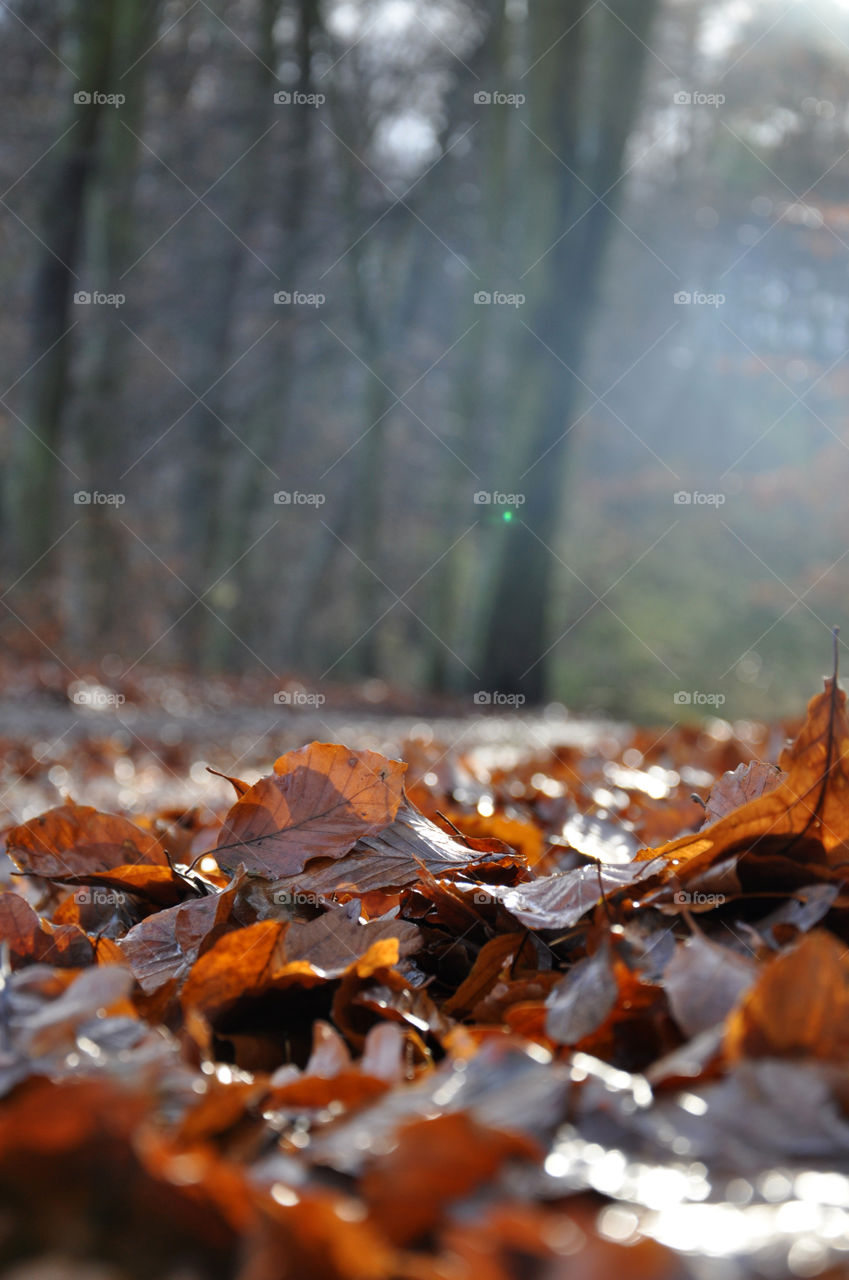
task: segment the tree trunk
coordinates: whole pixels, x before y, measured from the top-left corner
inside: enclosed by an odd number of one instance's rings
[[[69,114],[69,130],[58,148],[41,219],[40,234],[44,247],[34,280],[29,383],[22,414],[26,427],[19,425],[13,445],[8,498],[13,569],[18,576],[28,572],[31,582],[43,576],[50,564],[42,559],[58,535],[71,523],[72,506],[60,515],[66,471],[62,461],[62,428],[69,381],[73,295],[82,286],[76,271],[82,256],[87,196],[93,176],[98,139],[104,111],[115,110],[96,100],[78,102],[76,94],[106,93],[111,80],[115,4],[111,0],[78,0],[73,12],[73,28],[79,32],[78,77]]]
[[[135,259],[135,191],[145,110],[145,80],[150,61],[142,56],[155,40],[160,0],[115,0],[113,73],[109,91],[125,95],[127,101],[104,119],[97,168],[89,200],[91,229],[91,281],[105,293],[132,293],[132,278],[124,282],[121,275]],[[69,434],[78,441],[85,464],[84,488],[111,494],[127,488],[120,478],[125,462],[122,452],[124,435],[115,431],[115,423],[124,417],[121,395],[132,337],[121,322],[124,312],[101,306],[86,317],[86,337],[81,345],[80,364],[86,371],[85,380],[78,390]],[[131,637],[121,634],[124,615],[120,602],[128,597],[125,558],[118,552],[128,538],[120,520],[134,521],[132,491],[128,508],[92,504],[79,509],[84,525],[84,554],[70,567],[82,580],[71,586],[83,606],[74,610],[70,620],[72,649],[82,652],[108,640],[119,645]]]
[[[637,107],[642,67],[656,0],[644,0],[637,11],[624,0],[615,0],[601,13],[590,14],[584,0],[538,0],[530,9],[532,60],[539,59],[529,78],[530,127],[541,141],[528,137],[537,168],[526,188],[542,195],[535,213],[529,209],[528,267],[527,305],[521,317],[526,325],[516,366],[519,385],[506,435],[509,455],[502,488],[526,496],[517,516],[499,530],[501,542],[488,608],[480,669],[483,689],[523,694],[530,702],[545,696],[548,609],[553,587],[561,572],[555,545],[564,499],[569,424],[582,393],[577,374],[583,361],[605,247],[615,222],[610,189],[621,174],[623,154]]]
[[[240,445],[233,442],[211,415],[199,406],[197,412],[203,415],[197,447],[206,458],[206,479],[197,501],[206,503],[207,521],[202,537],[207,585],[229,569],[252,542],[251,528],[258,506],[273,479],[265,468]],[[279,289],[290,291],[296,283],[311,177],[311,147],[315,111],[302,107],[292,119],[282,114],[278,128],[246,158],[243,176],[244,210],[238,222],[241,238],[246,238],[258,191],[276,160],[268,161],[288,124],[284,145],[287,177],[279,218],[284,240],[276,266],[278,282],[268,281],[269,294]],[[267,407],[255,407],[248,441],[257,455],[272,466],[282,457],[292,382],[292,335],[286,331],[286,310],[277,317],[281,322],[267,341],[274,344],[273,365]],[[267,545],[259,570],[246,561],[240,567],[241,590],[239,634],[260,635],[274,647],[279,606],[274,608],[268,621],[268,605],[274,594],[268,592]],[[312,42],[322,23],[317,0],[298,0],[294,54],[298,64],[297,90],[303,95],[312,91]],[[207,669],[218,669],[230,662],[242,663],[246,651],[229,631],[199,605],[202,620],[200,651]],[[223,353],[229,343],[233,294],[246,260],[234,242],[230,261],[231,280],[223,300],[223,322],[217,343],[219,368],[225,368]],[[280,10],[280,0],[260,0],[260,46],[263,65],[273,68],[277,58],[273,32]],[[258,65],[253,129],[257,137],[274,113],[273,93],[278,83]],[[278,511],[268,506],[269,523]],[[257,601],[246,616],[247,601]],[[224,402],[217,406],[226,418]]]

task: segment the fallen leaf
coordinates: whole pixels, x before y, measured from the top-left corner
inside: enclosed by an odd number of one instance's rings
[[[690,939],[678,945],[663,975],[663,983],[674,1019],[687,1037],[691,1038],[721,1023],[758,976],[758,962],[711,941],[700,933],[695,933]]]
[[[613,968],[609,946],[603,945],[591,956],[585,957],[574,965],[547,997],[546,1032],[554,1041],[572,1046],[599,1029],[615,1007],[619,993],[619,985]]]
[[[119,942],[120,949],[143,991],[150,994],[172,981],[179,985],[188,974],[203,946],[216,940],[230,925],[233,904],[242,880],[237,877],[229,888],[219,893],[193,899],[149,916],[129,930]]]
[[[675,868],[677,877],[692,876],[727,852],[753,846],[769,838],[773,850],[778,846],[786,857],[805,862],[810,856],[809,845],[817,843],[827,855],[834,850],[842,858],[842,847],[849,839],[849,725],[846,714],[846,696],[833,679],[827,679],[824,691],[810,700],[806,719],[796,740],[780,754],[779,765],[785,776],[777,787],[736,808],[695,835],[686,835],[656,850],[644,850],[637,856],[643,861],[658,858]]]
[[[362,1179],[363,1192],[371,1207],[372,1218],[388,1238],[397,1244],[411,1244],[437,1223],[445,1206],[456,1205],[481,1184],[491,1185],[501,1167],[509,1160],[530,1160],[537,1154],[535,1146],[525,1138],[481,1126],[461,1111],[430,1119],[416,1120],[399,1129],[391,1152],[375,1160]]]
[[[393,822],[377,834],[362,837],[348,855],[331,862],[315,860],[303,872],[275,886],[278,891],[290,885],[293,892],[311,893],[320,898],[328,898],[335,894],[363,894],[376,890],[396,890],[415,884],[422,874],[422,868],[434,875],[442,875],[480,866],[490,862],[490,850],[477,851],[441,829],[405,801]],[[509,852],[502,858],[512,864],[516,856]]]
[[[739,765],[735,770],[726,772],[711,788],[705,808],[706,818],[703,826],[708,826],[748,802],[774,790],[786,780],[786,775],[774,766],[755,760],[746,765]]]
[[[725,1046],[729,1059],[768,1057],[806,1057],[818,1060],[844,1062],[849,1054],[849,958],[845,944],[826,931],[818,929],[804,936],[796,946],[768,962],[728,1023]]]
[[[312,857],[340,858],[367,834],[384,829],[393,819],[401,802],[405,765],[369,751],[354,751],[330,744],[315,743],[277,759],[273,776],[260,779],[238,799],[226,816],[214,854],[219,867],[232,873],[242,864],[249,873],[279,880],[301,870]]]
[[[94,950],[88,936],[75,924],[54,925],[48,921],[42,921],[27,901],[15,893],[3,892],[0,896],[0,940],[7,942],[13,959],[18,963],[40,962],[68,968],[80,968],[91,964],[94,958]]]
[[[30,874],[50,878],[110,870],[132,863],[166,864],[167,860],[159,841],[120,816],[98,812],[95,808],[68,803],[50,810],[26,823],[12,829],[7,835],[7,851],[20,869]]]
[[[525,933],[509,933],[494,937],[484,944],[477,956],[471,972],[449,1000],[443,1006],[446,1013],[452,1016],[461,1016],[472,1008],[492,989],[503,969],[512,961],[524,942]]]
[[[119,966],[98,966],[82,972],[61,996],[27,1018],[21,1040],[22,1045],[31,1056],[36,1057],[55,1050],[58,1046],[66,1043],[72,1047],[77,1026],[96,1015],[101,1009],[106,1011],[127,998],[133,985],[133,976],[126,968]]]
[[[482,885],[479,892],[497,899],[521,923],[530,928],[555,929],[569,928],[600,903],[602,894],[607,895],[639,883],[656,873],[657,867],[648,862],[635,862],[624,866],[603,866],[595,864],[535,879],[513,887]]]

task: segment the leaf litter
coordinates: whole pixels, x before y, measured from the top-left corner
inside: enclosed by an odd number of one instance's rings
[[[660,744],[639,729],[611,755],[555,746],[510,761],[410,743],[409,762],[322,742],[287,753],[255,784],[234,779],[235,802],[221,815],[112,815],[69,801],[4,833],[13,873],[0,897],[0,1185],[4,1206],[0,1254],[5,1269],[38,1258],[67,1275],[236,1277],[442,1280],[581,1277],[845,1276],[849,1238],[849,721],[835,676],[811,702],[798,734],[773,763],[748,755],[741,734],[678,729]],[[707,795],[691,800],[694,776]]]

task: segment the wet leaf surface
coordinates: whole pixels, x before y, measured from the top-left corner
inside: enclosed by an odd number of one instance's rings
[[[250,784],[234,777],[235,803],[217,814],[170,810],[130,819],[67,803],[6,833],[15,879],[0,895],[0,1188],[6,1210],[0,1260],[68,1243],[122,1276],[172,1275],[175,1256],[193,1278],[443,1280],[631,1276],[790,1280],[802,1251],[836,1268],[849,1244],[849,766],[844,696],[830,681],[776,768],[743,755],[742,740],[667,735],[662,754],[644,730],[611,746],[622,758],[564,747],[499,764],[480,749],[459,757],[410,745],[418,772],[404,793],[405,765],[374,752],[316,743],[278,759],[273,774]],[[711,786],[704,828],[682,777],[689,763]]]

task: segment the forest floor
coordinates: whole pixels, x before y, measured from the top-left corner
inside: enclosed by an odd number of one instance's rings
[[[832,680],[793,725],[699,720],[650,728],[572,717],[560,706],[504,714],[460,700],[420,701],[377,684],[331,690],[325,703],[294,678],[277,691],[254,682],[144,672],[124,684],[44,666],[16,667],[0,692],[0,823],[7,853],[0,875],[0,1280],[230,1280],[700,1280],[849,1279],[849,893],[849,727],[843,694]]]
[[[282,687],[295,704],[274,702],[275,690],[263,683],[224,678],[208,682],[172,672],[137,677],[126,694],[92,677],[74,678],[57,666],[36,664],[0,686],[0,824],[24,820],[70,793],[92,804],[132,811],[203,804],[218,807],[231,793],[228,784],[205,767],[255,779],[279,756],[312,741],[338,742],[399,757],[408,742],[435,743],[448,754],[486,751],[517,760],[558,745],[581,748],[595,744],[612,753],[630,730],[612,721],[570,715],[562,705],[505,714],[476,706],[471,699],[406,698],[378,681],[334,689],[330,703],[315,707],[311,689],[294,678]]]

